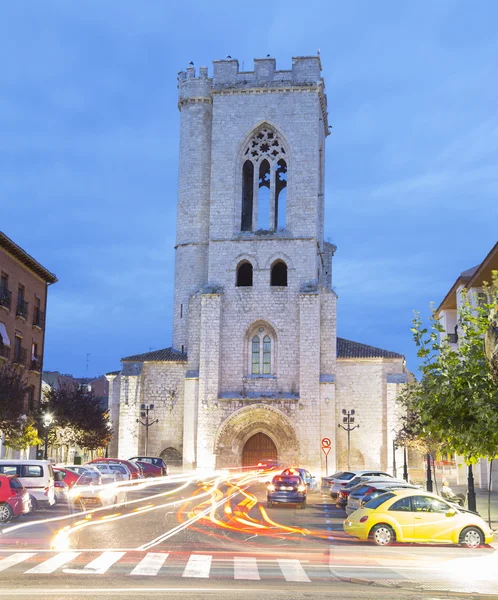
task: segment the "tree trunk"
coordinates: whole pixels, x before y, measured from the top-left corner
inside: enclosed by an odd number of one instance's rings
[[[492,478],[492,474],[493,458],[491,458],[489,466],[489,470],[488,489],[488,522],[490,529],[491,527],[491,492]]]

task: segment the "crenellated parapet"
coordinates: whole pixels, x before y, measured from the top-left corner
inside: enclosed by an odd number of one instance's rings
[[[208,77],[208,67],[200,67],[198,76],[196,76],[196,71],[194,66],[190,66],[184,71],[180,71],[178,75],[178,106],[180,110],[183,105],[190,103],[212,103],[211,95],[213,80]]]

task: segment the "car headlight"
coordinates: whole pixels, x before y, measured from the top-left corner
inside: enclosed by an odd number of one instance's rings
[[[268,491],[275,491],[275,486],[273,484],[269,484],[267,488]]]
[[[302,485],[298,486],[297,490],[298,492],[302,492],[306,491],[306,487],[305,485]]]

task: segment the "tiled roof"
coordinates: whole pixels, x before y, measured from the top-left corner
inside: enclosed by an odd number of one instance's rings
[[[465,278],[468,277],[472,277],[480,267],[480,263],[479,265],[473,267],[462,272],[460,276]]]
[[[368,345],[337,337],[337,358],[405,358],[401,354],[385,350]]]
[[[187,353],[179,351],[172,348],[166,348],[141,354],[129,356],[121,359],[122,361],[137,362],[187,362]]]
[[[118,371],[114,371],[108,372],[104,375],[110,375],[108,376],[117,375],[121,373],[121,370],[116,370]]]

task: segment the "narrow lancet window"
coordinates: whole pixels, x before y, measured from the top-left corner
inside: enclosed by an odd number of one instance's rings
[[[241,231],[252,231],[253,207],[253,196],[254,174],[254,166],[252,162],[248,160],[246,160],[243,167],[243,181],[242,204]]]
[[[265,158],[259,166],[259,178],[258,201],[258,229],[268,230],[270,226],[270,163]]]
[[[272,266],[271,273],[271,286],[287,286],[287,265],[282,261],[278,261]]]
[[[286,223],[286,210],[287,188],[287,165],[284,159],[280,159],[277,164],[275,175],[275,229],[285,229]]]
[[[253,268],[252,264],[248,262],[245,262],[238,266],[237,275],[237,287],[249,287],[253,285]]]
[[[269,336],[265,336],[263,340],[263,374],[271,374],[271,339]]]
[[[256,374],[256,375],[260,373],[260,339],[258,336],[254,336],[252,340],[252,374]]]

